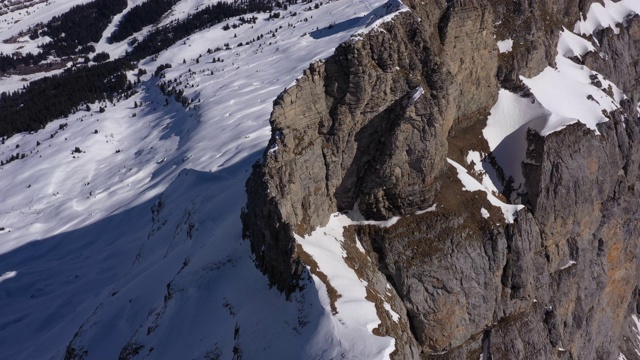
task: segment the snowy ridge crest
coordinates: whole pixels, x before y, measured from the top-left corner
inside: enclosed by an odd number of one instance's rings
[[[619,33],[618,24],[625,23],[626,19],[636,14],[640,14],[640,2],[633,0],[623,0],[616,2],[609,0],[604,0],[604,5],[597,2],[593,3],[585,17],[575,25],[573,32],[579,34],[588,36],[599,30],[610,28],[617,34]]]
[[[403,12],[411,10],[400,0],[389,0],[384,4],[373,11],[364,18],[362,20],[364,24],[361,30],[360,30],[353,35],[353,39],[358,39],[363,35],[369,32],[379,30],[377,31],[382,31],[379,26],[384,23],[391,21],[394,17]]]

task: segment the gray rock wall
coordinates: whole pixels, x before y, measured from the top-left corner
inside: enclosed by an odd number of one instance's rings
[[[360,40],[343,43],[331,58],[311,65],[302,78],[275,101],[271,120],[273,134],[267,151],[247,182],[248,203],[242,219],[259,267],[268,275],[271,282],[285,292],[295,291],[303,270],[300,249],[296,247],[293,232],[303,235],[326,223],[331,213],[357,207],[368,218],[381,220],[400,214],[404,218],[388,229],[362,225],[353,229],[373,263],[360,262],[358,274],[370,284],[391,283],[395,291],[387,301],[407,309],[399,325],[382,325],[379,333],[397,338],[395,358],[478,359],[483,354],[494,359],[616,359],[620,351],[633,356],[629,316],[636,311],[639,274],[638,186],[640,163],[637,145],[640,135],[635,109],[640,96],[636,87],[640,49],[639,17],[628,22],[617,36],[610,29],[595,35],[606,58],[590,53],[581,61],[616,83],[630,98],[618,112],[608,114],[610,121],[599,126],[600,136],[577,124],[543,138],[531,131],[524,173],[529,194],[518,200],[526,205],[513,225],[500,222],[501,212],[489,204],[483,193],[465,192],[445,157],[458,159],[468,150],[488,147],[479,136],[500,87],[527,93],[518,76],[533,76],[554,62],[559,30],[572,25],[593,1],[406,1],[412,11],[403,13]],[[498,55],[496,40],[513,38],[513,52]],[[412,215],[436,203],[437,211]],[[491,210],[489,220],[480,216],[480,207]],[[385,287],[371,285],[371,293],[381,294]],[[357,261],[357,255],[347,248],[347,256]]]

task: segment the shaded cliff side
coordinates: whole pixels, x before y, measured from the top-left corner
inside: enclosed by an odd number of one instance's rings
[[[383,276],[394,289],[388,301],[403,307],[402,321],[393,326],[383,320],[378,333],[396,338],[395,358],[458,359],[462,358],[525,359],[613,359],[623,352],[628,359],[636,358],[631,340],[630,316],[636,313],[640,264],[638,250],[640,197],[636,194],[640,165],[640,130],[636,107],[640,97],[637,85],[640,51],[640,20],[636,15],[616,28],[597,31],[592,38],[598,49],[573,59],[615,83],[626,95],[617,110],[604,115],[610,120],[598,125],[598,134],[577,123],[543,137],[531,129],[527,135],[527,155],[522,167],[527,192],[515,195],[512,202],[525,205],[513,223],[506,221],[499,209],[491,204],[484,192],[466,192],[448,158],[461,164],[470,150],[484,152],[505,189],[507,182],[481,134],[501,88],[532,97],[521,77],[532,77],[555,63],[560,30],[573,27],[594,1],[507,1],[406,1],[408,9],[384,24],[341,45],[330,59],[312,64],[299,80],[275,101],[271,121],[273,134],[267,151],[247,182],[248,204],[243,216],[244,230],[260,267],[276,287],[289,293],[296,290],[311,261],[294,239],[326,224],[332,213],[356,210],[372,221],[402,216],[393,226],[357,225],[349,228],[371,261],[352,267],[366,282],[376,284]],[[500,53],[495,41],[512,39],[512,50]],[[357,252],[345,246],[346,259],[357,259]],[[373,286],[371,293],[384,293],[384,286]],[[423,211],[435,204],[435,211]]]

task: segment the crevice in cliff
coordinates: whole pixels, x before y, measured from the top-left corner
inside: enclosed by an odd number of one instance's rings
[[[558,318],[557,314],[553,307],[554,306],[548,306],[544,312],[544,319],[543,321],[547,329],[549,342],[550,342],[551,346],[555,348],[561,344],[561,334],[559,329]]]
[[[501,278],[502,287],[503,286],[511,290],[511,299],[514,299],[515,293],[517,289],[513,284],[511,278],[512,274],[511,274],[513,266],[514,258],[513,260],[514,255],[512,251],[512,247],[514,239],[511,231],[510,230],[510,226],[507,226],[505,230],[506,248],[506,260],[504,265],[502,269]]]
[[[526,135],[527,146],[526,159],[522,165],[525,184],[527,191],[522,197],[523,202],[535,217],[535,215],[537,208],[538,197],[540,196],[540,188],[541,184],[542,168],[541,164],[543,160],[544,142],[544,138],[536,131],[529,129]]]
[[[482,355],[481,360],[492,360],[493,358],[491,354],[491,345],[490,347],[491,339],[491,335],[492,329],[490,328],[484,331],[482,339]]]
[[[437,25],[438,33],[441,45],[444,45],[447,37],[447,32],[451,18],[453,10],[454,4],[454,0],[447,0],[446,8],[444,12],[440,17]]]

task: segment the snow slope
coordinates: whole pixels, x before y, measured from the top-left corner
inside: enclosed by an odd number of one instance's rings
[[[393,339],[375,338],[363,323],[362,337],[380,345],[372,349],[358,337],[346,344],[338,336],[351,331],[335,320],[315,285],[289,299],[268,286],[267,279],[254,268],[247,243],[241,239],[240,211],[245,202],[244,184],[253,163],[260,157],[270,135],[268,120],[274,98],[297,77],[310,62],[331,55],[335,47],[356,32],[373,28],[377,21],[389,14],[382,1],[341,0],[323,3],[318,10],[303,4],[293,5],[280,20],[267,20],[267,14],[257,14],[259,23],[224,32],[221,24],[196,34],[139,65],[150,73],[144,76],[137,95],[115,103],[91,104],[91,112],[82,111],[54,122],[38,133],[15,135],[0,146],[0,160],[18,152],[28,156],[0,168],[0,317],[0,345],[5,359],[46,359],[63,357],[68,346],[89,359],[116,358],[119,354],[140,358],[230,358],[241,353],[244,358],[305,358],[328,359],[339,353],[355,358],[385,358],[393,349]],[[157,85],[158,79],[151,77],[158,65],[172,64],[164,78],[182,90],[194,102],[186,108],[171,99],[167,104]],[[60,13],[77,2],[51,0],[18,23],[22,28]],[[172,16],[185,16],[203,3],[185,0],[176,7]],[[100,42],[98,51],[123,52],[127,48]],[[208,54],[207,50],[230,42],[231,49]],[[16,82],[1,80],[3,90],[15,86]],[[263,40],[250,42],[263,33]],[[71,153],[77,146],[82,153]],[[96,111],[105,105],[105,113]]]
[[[381,323],[373,303],[367,299],[366,282],[358,277],[354,271],[345,263],[346,253],[344,246],[343,230],[345,226],[357,223],[348,216],[337,213],[332,215],[327,225],[316,229],[312,234],[303,237],[296,235],[296,240],[301,244],[304,251],[312,255],[319,268],[327,277],[329,282],[335,289],[340,296],[335,302],[336,314],[329,319],[340,341],[339,345],[328,351],[327,357],[333,359],[345,355],[349,358],[376,359],[387,359],[394,348],[395,338],[375,336],[372,332]],[[313,274],[313,281],[317,288],[321,303],[326,308],[330,308],[330,301],[326,287],[322,280]],[[394,219],[390,224],[398,220]]]

